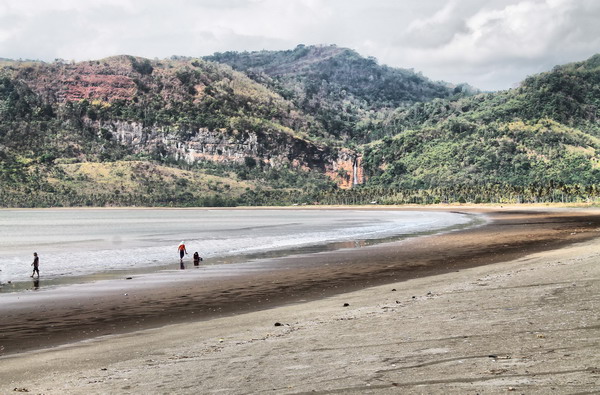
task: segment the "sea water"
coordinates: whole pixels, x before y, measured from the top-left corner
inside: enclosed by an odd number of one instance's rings
[[[473,219],[466,214],[428,211],[350,210],[220,209],[57,209],[20,210],[0,210],[0,285],[28,280],[32,270],[33,252],[37,252],[40,258],[40,271],[44,280],[81,276],[114,271],[133,271],[147,268],[179,265],[179,257],[177,248],[181,240],[185,242],[188,253],[186,260],[191,261],[192,254],[197,251],[206,260],[219,263],[221,258],[281,251],[292,253],[295,248],[324,245],[337,242],[386,239],[447,230],[453,227],[470,223]]]

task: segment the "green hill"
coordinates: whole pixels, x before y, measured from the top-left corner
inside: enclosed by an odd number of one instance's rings
[[[379,65],[375,58],[365,58],[350,49],[333,46],[309,46],[299,45],[294,50],[282,51],[232,52],[218,53],[205,59],[230,65],[235,69],[247,73],[250,77],[277,92],[294,103],[297,107],[314,116],[334,139],[358,142],[367,142],[377,135],[376,130],[379,119],[388,112],[396,108],[419,102],[426,102],[436,98],[455,98],[471,94],[476,91],[467,85],[455,86],[445,83],[431,81],[422,75],[411,70],[390,67]]]
[[[296,190],[309,178],[312,186],[326,189],[335,187],[335,176],[325,176],[341,159],[339,150],[317,142],[323,132],[311,116],[301,112],[290,102],[228,66],[195,59],[175,59],[155,61],[127,56],[118,56],[101,60],[70,64],[59,62],[50,63],[4,61],[0,67],[0,180],[2,188],[0,205],[45,205],[34,195],[45,195],[43,202],[61,202],[66,205],[84,202],[94,205],[113,204],[120,205],[135,201],[151,204],[204,204],[204,186],[191,184],[166,197],[158,186],[149,193],[145,187],[118,194],[92,193],[90,188],[80,188],[59,168],[62,163],[109,163],[117,161],[139,161],[156,162],[171,167],[216,175],[247,183],[250,191],[258,189]],[[228,195],[228,191],[212,191],[227,202],[240,197],[240,203],[248,203],[237,194]]]
[[[384,121],[384,129],[388,137],[365,147],[365,170],[370,179],[369,185],[390,188],[425,189],[456,186],[476,187],[502,185],[508,188],[519,187],[544,186],[559,189],[563,186],[597,187],[600,181],[600,125],[597,118],[600,106],[600,55],[585,61],[557,67],[552,71],[529,77],[517,89],[480,95],[455,101],[437,100],[427,103],[418,103],[409,108],[400,109]]]
[[[216,54],[206,59],[178,58],[151,60],[124,55],[78,63],[0,60],[0,207],[33,206],[172,205],[179,206],[314,203],[367,203],[374,200],[384,203],[455,201],[578,201],[598,198],[600,179],[600,55],[527,78],[518,88],[494,93],[479,93],[467,85],[455,86],[431,81],[413,71],[387,67],[346,48],[299,46],[293,50]]]

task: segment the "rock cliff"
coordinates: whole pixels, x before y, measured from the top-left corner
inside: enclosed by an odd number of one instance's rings
[[[348,149],[334,149],[281,133],[267,133],[244,131],[211,130],[204,128],[182,132],[168,127],[146,126],[136,122],[112,121],[95,121],[88,124],[92,129],[108,131],[120,143],[130,148],[133,153],[152,153],[191,163],[206,161],[243,164],[249,158],[273,167],[292,167],[321,172],[337,182],[340,187],[347,188],[363,183],[363,169],[360,155]]]

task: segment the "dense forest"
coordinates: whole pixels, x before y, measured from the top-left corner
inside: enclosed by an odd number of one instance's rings
[[[379,65],[375,57],[364,58],[353,50],[332,46],[320,47],[299,45],[294,50],[282,51],[238,52],[218,53],[204,59],[230,65],[294,103],[302,111],[315,117],[334,138],[345,142],[361,144],[372,140],[377,136],[376,123],[397,108],[420,102],[427,102],[433,99],[455,99],[475,94],[477,90],[465,84],[455,86],[441,82],[434,82],[412,70],[395,68]]]
[[[598,185],[600,178],[599,153],[600,145],[600,125],[598,121],[600,101],[600,56],[596,55],[587,61],[558,67],[552,71],[528,78],[518,88],[502,92],[482,94],[452,102],[439,100],[399,109],[384,122],[385,138],[365,147],[364,166],[372,184],[387,187],[416,189],[462,185],[501,184],[519,187],[568,185],[585,187]]]
[[[290,51],[228,52],[201,59],[177,57],[159,60],[122,56],[79,63],[0,60],[0,207],[115,206],[217,206],[312,204],[431,204],[445,202],[501,203],[598,201],[600,184],[600,55],[526,78],[516,89],[484,94],[466,84],[456,85],[433,81],[411,70],[387,67],[342,47],[301,45]]]

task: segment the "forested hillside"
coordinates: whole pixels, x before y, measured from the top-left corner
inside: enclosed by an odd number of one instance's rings
[[[596,195],[600,179],[600,124],[598,120],[600,105],[600,56],[596,55],[587,61],[557,67],[551,71],[527,78],[518,88],[506,91],[479,95],[454,101],[437,100],[427,103],[418,103],[408,108],[399,109],[382,123],[387,137],[365,147],[364,166],[372,186],[399,189],[463,188],[467,189],[490,190],[502,185],[501,190],[547,190],[544,195],[551,193],[562,198],[576,189],[579,196]]]
[[[277,92],[308,114],[312,114],[335,139],[351,142],[364,143],[378,137],[378,121],[396,108],[419,102],[427,102],[435,98],[454,99],[472,94],[477,91],[465,84],[457,86],[441,82],[434,82],[422,75],[411,70],[390,67],[379,65],[376,59],[363,57],[352,50],[335,46],[308,46],[300,45],[293,50],[283,51],[238,52],[218,53],[205,59],[230,65],[235,69],[247,73],[250,77]]]
[[[311,203],[390,203],[570,201],[598,199],[600,186],[600,55],[527,78],[518,88],[494,93],[480,93],[467,85],[456,86],[432,81],[414,71],[378,65],[376,60],[344,48],[299,46],[291,51],[227,52],[203,59],[181,58],[154,60],[123,56],[79,63],[0,60],[0,207],[142,205],[204,206]]]
[[[51,63],[2,61],[0,72],[0,205],[102,205],[161,204],[186,205],[254,203],[243,199],[243,193],[257,189],[327,189],[335,187],[336,168],[344,165],[344,153],[317,142],[326,132],[309,114],[305,114],[279,95],[227,66],[196,59],[176,59],[155,61],[127,56],[120,56],[101,60],[71,64],[60,62]],[[76,163],[95,163],[84,175],[71,169]],[[104,177],[117,162],[128,168],[108,177]],[[156,166],[161,166],[168,175],[157,177]],[[138,166],[139,160],[150,166]],[[211,180],[215,175],[223,180]]]

